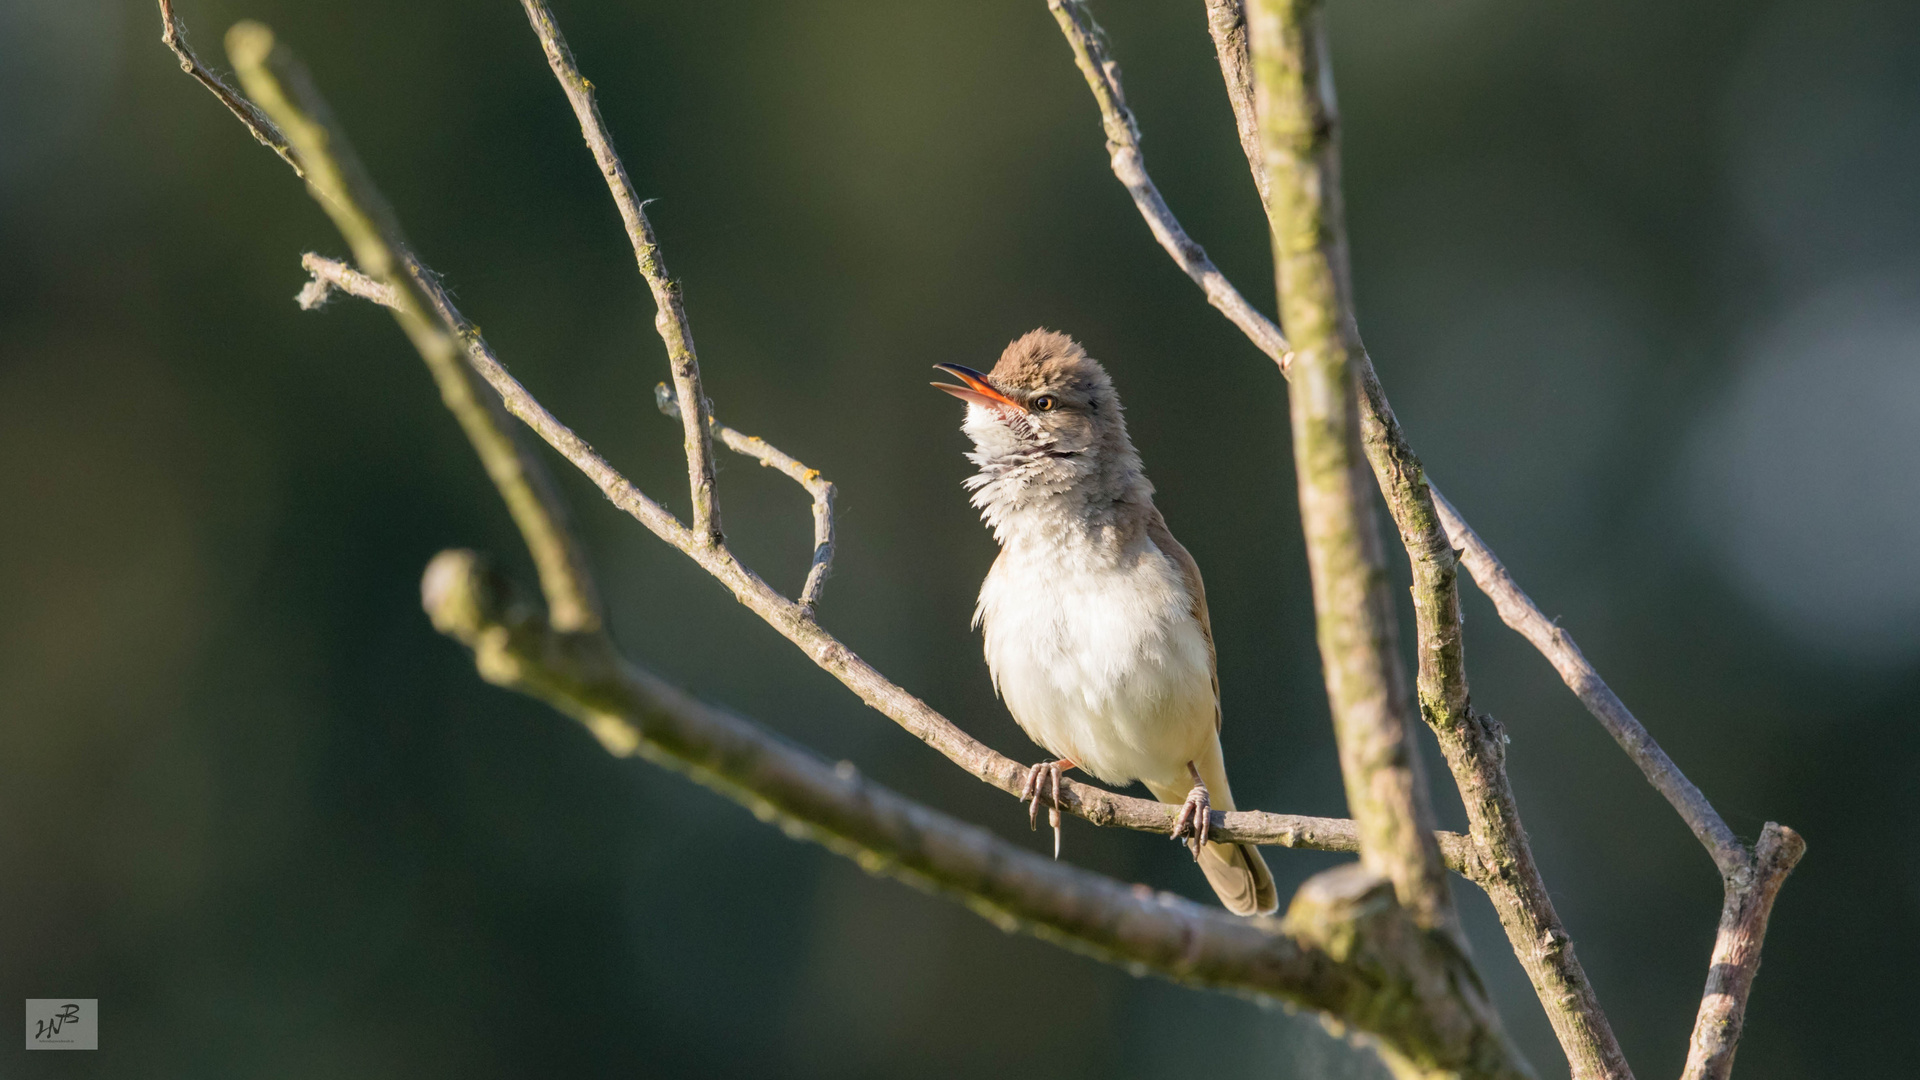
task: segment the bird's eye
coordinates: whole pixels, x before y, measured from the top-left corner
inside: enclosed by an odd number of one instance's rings
[[[1056,407],[1057,401],[1052,395],[1042,395],[1032,400],[1030,406],[1033,410],[1043,412],[1051,411]]]

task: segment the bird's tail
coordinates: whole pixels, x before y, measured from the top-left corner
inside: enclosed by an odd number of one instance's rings
[[[1238,915],[1268,914],[1278,909],[1277,889],[1269,869],[1259,851],[1251,845],[1214,842],[1203,846],[1198,858],[1199,867],[1226,909]],[[1234,805],[1221,758],[1216,748],[1210,758],[1196,763],[1208,788],[1212,809],[1231,812]],[[1147,784],[1157,801],[1179,805],[1187,798],[1189,788]]]
[[[1226,909],[1237,915],[1269,914],[1276,910],[1278,905],[1277,890],[1270,872],[1258,850],[1251,845],[1239,844],[1209,843],[1201,850],[1198,865]]]

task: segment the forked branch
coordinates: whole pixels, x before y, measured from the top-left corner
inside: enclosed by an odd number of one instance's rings
[[[655,326],[667,348],[671,373],[681,413],[693,508],[692,529],[701,544],[717,548],[724,539],[717,502],[710,436],[710,404],[705,397],[690,324],[683,305],[680,284],[668,275],[651,223],[618,155],[595,102],[592,84],[580,73],[564,37],[544,0],[522,0],[522,5],[550,65],[577,118],[585,140],[613,196],[638,265],[656,304]]]
[[[1533,859],[1505,768],[1505,734],[1496,722],[1470,708],[1455,558],[1439,524],[1425,472],[1404,436],[1365,349],[1354,318],[1344,216],[1340,203],[1340,127],[1321,5],[1310,0],[1269,0],[1254,7],[1249,26],[1257,94],[1253,101],[1236,100],[1236,112],[1249,103],[1259,114],[1276,66],[1296,79],[1302,102],[1292,138],[1316,151],[1318,169],[1309,187],[1331,206],[1316,236],[1294,239],[1293,244],[1314,243],[1324,250],[1337,309],[1331,323],[1350,352],[1360,399],[1362,437],[1378,484],[1396,524],[1410,563],[1418,661],[1417,686],[1422,716],[1436,736],[1467,813],[1471,835],[1487,864],[1499,870],[1487,888],[1516,957],[1525,969],[1567,1055],[1573,1077],[1629,1080],[1631,1073]],[[1278,252],[1288,243],[1284,207],[1289,193],[1279,185],[1286,145],[1266,137],[1255,160],[1269,175],[1266,205]],[[1232,37],[1220,33],[1227,19],[1209,18],[1228,87],[1245,82]],[[1273,42],[1272,26],[1292,22],[1300,30],[1261,51],[1262,41]],[[1282,309],[1282,321],[1296,337],[1302,332],[1291,309]]]
[[[1760,962],[1761,949],[1775,899],[1785,879],[1805,853],[1805,841],[1792,830],[1769,821],[1755,846],[1751,863],[1742,874],[1730,875],[1706,984],[1690,1043],[1683,1080],[1727,1080],[1744,1024],[1744,1012]]]
[[[1552,663],[1567,685],[1643,771],[1649,782],[1666,797],[1706,848],[1724,876],[1746,865],[1748,853],[1696,786],[1689,781],[1585,659],[1569,634],[1541,612],[1486,544],[1444,496],[1429,481],[1433,518],[1478,587],[1493,601],[1504,622],[1524,636]],[[1207,0],[1211,32],[1237,124],[1243,128],[1251,122],[1254,106],[1245,74],[1248,63],[1244,35],[1233,32],[1236,15],[1244,21],[1243,0]],[[1366,373],[1368,398],[1378,404],[1384,446],[1405,463],[1389,469],[1376,468],[1386,489],[1389,474],[1424,475],[1410,449],[1400,453],[1406,442],[1369,362]],[[1430,536],[1430,527],[1419,531]]]
[[[1563,680],[1679,814],[1707,850],[1724,878],[1744,871],[1751,856],[1698,788],[1689,780],[1600,676],[1568,633],[1538,608],[1492,551],[1443,496],[1434,491],[1434,501],[1450,541],[1482,592],[1490,598],[1503,621],[1528,640],[1552,665]]]
[[[253,101],[233,110],[243,121],[266,114],[268,130],[279,134],[317,201],[330,216],[367,274],[391,293],[394,316],[424,359],[448,408],[454,413],[528,544],[556,626],[569,631],[595,629],[602,623],[599,604],[582,550],[567,526],[564,508],[543,468],[502,422],[500,402],[480,389],[467,365],[460,362],[458,344],[433,315],[431,294],[440,288],[412,260],[384,202],[371,187],[345,139],[326,125],[326,111],[305,74],[284,50],[275,50],[271,32],[258,23],[242,22],[228,32],[228,53]],[[185,38],[168,5],[161,5],[170,38]],[[261,138],[261,129],[251,122],[247,126]]]
[[[811,562],[798,602],[806,612],[812,614],[831,567],[834,551],[834,530],[833,507],[836,490],[820,473],[779,450],[760,437],[746,435],[709,416],[711,431],[730,450],[759,461],[762,466],[776,469],[800,485],[811,496],[814,531],[814,548]],[[655,403],[662,413],[677,420],[681,415],[675,396],[663,382],[655,387]]]
[[[1631,1076],[1534,865],[1504,772],[1504,736],[1491,719],[1470,710],[1458,645],[1459,621],[1451,551],[1442,555],[1439,530],[1508,624],[1546,655],[1564,681],[1692,829],[1722,874],[1727,910],[1692,1041],[1689,1075],[1728,1075],[1773,898],[1805,848],[1796,832],[1769,822],[1761,841],[1775,840],[1770,851],[1749,851],[1584,658],[1568,633],[1543,615],[1454,508],[1428,484],[1402,433],[1368,360],[1361,369],[1364,393],[1373,410],[1369,443],[1378,476],[1414,563],[1416,609],[1422,636],[1422,702],[1460,785],[1475,839],[1493,842],[1482,852],[1496,872],[1488,887],[1523,965],[1533,977],[1576,1075]],[[1245,63],[1231,31],[1232,12],[1243,0],[1209,0],[1210,25],[1230,99],[1242,127],[1253,103],[1239,74]],[[1723,978],[1731,917],[1736,910],[1742,977]],[[1501,892],[1510,891],[1519,904],[1501,904]],[[1428,656],[1437,662],[1429,679]]]
[[[1453,548],[1508,622],[1545,653],[1568,684],[1674,806],[1708,850],[1727,882],[1729,906],[1745,895],[1763,860],[1745,850],[1708,803],[1618,700],[1562,630],[1541,614],[1480,540],[1429,482],[1400,429],[1363,347],[1358,355],[1367,450],[1414,567],[1422,710],[1439,737],[1466,804],[1476,846],[1492,872],[1484,885],[1569,1057],[1575,1076],[1631,1076],[1533,861],[1504,772],[1505,734],[1493,720],[1469,707],[1462,654]],[[1206,0],[1208,21],[1241,142],[1270,220],[1274,210],[1259,143],[1246,12],[1243,0]],[[1117,128],[1139,139],[1103,36],[1080,0],[1048,0],[1100,107],[1110,146]],[[1186,236],[1158,196],[1135,201],[1156,237]],[[1116,155],[1115,172],[1131,192],[1151,180],[1122,172]],[[1724,999],[1743,1010],[1750,978]],[[1247,332],[1251,341],[1272,357],[1270,334]],[[1338,125],[1330,96],[1322,106],[1328,125]],[[1722,1037],[1737,1038],[1738,1022],[1719,1028]],[[1330,88],[1331,78],[1315,82],[1315,92]],[[1143,158],[1129,159],[1144,174]]]
[[[1425,475],[1400,432],[1349,315],[1346,323],[1360,386],[1364,446],[1414,566],[1421,714],[1439,735],[1468,813],[1475,849],[1493,872],[1483,884],[1578,1077],[1599,1076],[1619,1080],[1630,1075],[1532,858],[1504,772],[1505,735],[1491,719],[1468,709],[1452,551],[1430,513],[1419,508],[1427,489]],[[1238,130],[1264,195],[1270,192],[1257,134],[1251,59],[1244,7],[1235,0],[1209,0],[1209,24],[1231,93]],[[1048,0],[1058,17],[1064,8],[1072,18],[1058,18],[1083,72],[1099,71],[1112,92],[1094,92],[1109,134],[1119,123],[1118,67],[1082,0]],[[1184,235],[1163,202],[1137,202],[1157,236],[1165,229]],[[1336,232],[1329,261],[1344,273],[1343,225],[1337,214],[1328,223]],[[1332,136],[1338,119],[1331,102],[1322,102],[1318,113]],[[1271,357],[1265,337],[1248,336]],[[1270,199],[1264,199],[1270,222],[1275,214]],[[1319,41],[1304,40],[1301,47],[1319,47]]]

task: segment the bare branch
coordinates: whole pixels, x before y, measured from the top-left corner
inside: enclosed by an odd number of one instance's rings
[[[812,469],[774,447],[758,436],[748,436],[709,416],[712,434],[734,452],[756,459],[765,467],[773,467],[794,481],[811,495],[814,526],[814,551],[808,574],[799,597],[799,605],[811,615],[831,568],[834,551],[833,505],[836,492],[833,484],[823,478],[817,469]],[[655,404],[664,415],[677,419],[681,416],[675,394],[662,382],[655,387]]]
[[[616,756],[637,756],[686,774],[797,837],[814,840],[878,873],[956,897],[1004,929],[1025,931],[1114,963],[1147,968],[1173,980],[1321,1009],[1379,1038],[1395,1056],[1430,1074],[1523,1078],[1498,1031],[1459,1004],[1453,985],[1469,977],[1463,958],[1418,931],[1393,903],[1380,903],[1374,880],[1333,879],[1306,891],[1286,921],[1243,919],[1141,886],[1131,886],[1027,851],[868,781],[849,763],[834,765],[738,717],[699,702],[619,657],[604,634],[555,634],[532,612],[514,604],[504,583],[470,552],[448,551],[435,558],[422,581],[423,604],[438,629],[471,647],[483,678],[539,698],[578,720]]]
[[[1414,574],[1420,697],[1423,715],[1438,736],[1466,805],[1476,843],[1491,874],[1484,882],[1515,953],[1526,970],[1568,1056],[1576,1079],[1591,1076],[1623,1080],[1631,1075],[1534,862],[1504,770],[1504,734],[1490,718],[1470,711],[1465,677],[1454,558],[1429,497],[1425,473],[1400,430],[1348,312],[1362,397],[1361,435],[1407,550]],[[1258,134],[1245,10],[1241,0],[1208,0],[1208,21],[1243,146],[1271,223],[1274,214]],[[1338,124],[1330,99],[1320,106],[1327,124]],[[1344,240],[1334,243],[1344,277]],[[1105,118],[1109,103],[1095,90]],[[1078,26],[1062,25],[1072,39]],[[1322,94],[1325,84],[1317,81],[1312,92]]]
[[[348,241],[365,273],[393,292],[395,317],[433,373],[444,401],[459,422],[503,498],[534,559],[555,626],[570,630],[595,629],[602,621],[584,555],[565,525],[565,512],[541,466],[509,432],[497,402],[478,389],[453,336],[430,314],[429,290],[438,290],[410,259],[382,198],[372,189],[343,135],[325,125],[326,109],[303,72],[274,41],[271,31],[259,23],[241,22],[229,30],[227,49],[251,98],[283,134],[314,195]]]
[[[1451,558],[1439,555],[1435,523],[1506,622],[1545,654],[1567,684],[1673,806],[1708,851],[1727,883],[1730,906],[1763,859],[1747,852],[1696,786],[1683,774],[1583,657],[1570,635],[1542,614],[1477,534],[1430,483],[1407,445],[1368,360],[1360,372],[1369,410],[1369,453],[1414,562],[1416,607],[1422,623],[1422,701],[1460,784],[1476,837],[1488,840],[1488,892],[1569,1056],[1575,1076],[1627,1077],[1631,1075],[1534,865],[1504,774],[1504,736],[1489,718],[1470,712],[1462,667],[1456,680],[1449,672],[1447,626],[1458,627]],[[1258,181],[1262,160],[1245,136],[1255,117],[1241,0],[1208,0],[1209,24],[1242,141]],[[1714,1055],[1729,1066],[1738,1030],[1738,1010],[1730,1029],[1722,1022]],[[1765,914],[1743,943],[1756,967]],[[1709,1024],[1707,1002],[1703,1004],[1696,1048]],[[1427,488],[1432,502],[1416,497],[1415,485]],[[1429,655],[1439,662],[1432,666],[1440,681],[1429,680]],[[1737,1009],[1744,1010],[1745,989],[1740,990]]]
[[[1528,971],[1568,1054],[1575,1076],[1627,1077],[1630,1073],[1548,898],[1520,829],[1496,739],[1458,737],[1468,726],[1455,726],[1456,737],[1448,739],[1445,725],[1436,724],[1472,815],[1477,805],[1491,828],[1483,830],[1476,819],[1474,833],[1500,842],[1486,854],[1493,869],[1487,886],[1520,959]],[[1493,600],[1503,619],[1545,655],[1568,685],[1674,807],[1708,851],[1727,883],[1729,912],[1743,894],[1744,885],[1767,860],[1748,853],[1696,786],[1683,774],[1588,663],[1569,634],[1543,615],[1477,534],[1430,484],[1432,509],[1415,516],[1400,513],[1407,500],[1395,500],[1385,463],[1397,457],[1407,465],[1390,473],[1419,479],[1424,476],[1410,452],[1374,455],[1376,467],[1419,571],[1424,553],[1433,552],[1430,517],[1435,515],[1478,586]],[[1245,132],[1253,114],[1244,37],[1234,33],[1242,0],[1208,0],[1209,23],[1238,126]],[[1695,1034],[1696,1058],[1717,1060],[1721,1077],[1730,1065],[1751,968],[1736,1000],[1717,991],[1712,980]],[[1390,451],[1406,445],[1369,363],[1363,373],[1363,388],[1376,413],[1381,437],[1370,442]],[[1766,914],[1740,939],[1756,968]],[[1792,840],[1786,847],[1804,847],[1796,835],[1781,827]],[[1258,174],[1260,157],[1250,150],[1249,159]],[[1785,875],[1784,868],[1769,888],[1776,891]],[[1715,999],[1723,1003],[1713,1018],[1708,1015]],[[1465,709],[1463,674],[1458,702]],[[1492,721],[1467,714],[1484,726]]]
[[[1534,859],[1505,770],[1506,733],[1492,717],[1463,706],[1462,710],[1448,723],[1443,714],[1425,713],[1452,771],[1468,814],[1471,841],[1488,872],[1483,884],[1514,953],[1530,981],[1566,1055],[1573,1080],[1631,1080],[1631,1072]]]
[[[1271,1],[1257,5],[1250,21],[1262,149],[1272,195],[1273,244],[1280,308],[1294,347],[1290,404],[1297,480],[1314,593],[1319,642],[1350,808],[1361,832],[1363,862],[1393,882],[1400,901],[1426,927],[1458,930],[1439,853],[1432,839],[1433,812],[1415,748],[1405,677],[1400,667],[1393,610],[1361,444],[1355,358],[1360,351],[1348,312],[1334,127],[1316,90],[1324,57],[1314,40],[1321,32],[1318,4]]]
[[[1467,803],[1478,833],[1491,839],[1483,855],[1496,870],[1483,882],[1519,959],[1546,1009],[1577,1076],[1630,1076],[1615,1039],[1532,857],[1503,768],[1503,736],[1487,717],[1471,717],[1475,723],[1455,726],[1454,731],[1481,737],[1447,740],[1458,751],[1476,750],[1455,769],[1455,778],[1466,775]],[[1439,697],[1460,702],[1451,715],[1465,722],[1465,675],[1457,660],[1457,623],[1445,615],[1457,612],[1457,592],[1452,592],[1452,549],[1435,539],[1439,528],[1413,526],[1417,545],[1408,544],[1417,575],[1427,578],[1428,603],[1421,603],[1421,681],[1424,701],[1433,675],[1456,670],[1459,689]],[[1236,125],[1265,206],[1267,187],[1258,142],[1244,9],[1238,0],[1208,0],[1208,19],[1235,114]],[[1066,4],[1074,17],[1062,17],[1062,3],[1049,1],[1092,89],[1112,151],[1117,133],[1138,136],[1132,115],[1124,109],[1118,68],[1083,4]],[[1425,473],[1408,451],[1364,350],[1359,355],[1365,400],[1362,431],[1384,491],[1425,483]],[[1117,174],[1172,257],[1186,267],[1181,246],[1165,243],[1165,236],[1186,236],[1144,172],[1144,161],[1135,155],[1139,176],[1116,165]],[[1263,337],[1235,319],[1251,341],[1287,367]],[[1382,450],[1404,449],[1402,460],[1382,469]],[[1393,500],[1404,541],[1408,537],[1401,511],[1418,500]],[[1153,196],[1140,199],[1142,187]]]
[[[1351,307],[1343,222],[1337,215],[1330,223],[1341,297],[1343,326],[1356,347],[1355,365],[1361,393],[1363,441],[1410,561],[1419,665],[1417,683],[1422,715],[1435,734],[1467,811],[1471,835],[1492,875],[1485,885],[1513,950],[1527,974],[1567,1056],[1574,1079],[1631,1080],[1631,1072],[1534,860],[1505,768],[1506,735],[1497,722],[1471,708],[1465,665],[1455,555],[1441,525],[1424,469],[1407,442],[1359,336]],[[1339,123],[1323,32],[1305,42],[1315,50],[1319,77],[1308,83],[1337,171]],[[1244,125],[1256,102],[1244,94],[1244,64],[1230,34],[1215,34],[1216,49],[1238,123]],[[1211,0],[1215,8],[1239,7],[1241,0]],[[1210,29],[1229,20],[1210,17]],[[1337,175],[1328,183],[1337,199]]]
[[[1750,855],[1701,792],[1673,762],[1645,728],[1623,704],[1581,652],[1569,633],[1543,614],[1491,550],[1437,490],[1433,496],[1450,540],[1478,586],[1493,602],[1503,621],[1523,636],[1550,661],[1563,680],[1680,815],[1707,850],[1725,878],[1746,869]]]
[[[1470,705],[1454,551],[1441,526],[1423,466],[1407,442],[1361,339],[1353,316],[1343,215],[1338,211],[1339,125],[1323,25],[1314,17],[1300,38],[1312,61],[1301,90],[1311,100],[1309,132],[1325,142],[1322,188],[1336,209],[1326,217],[1319,242],[1329,248],[1340,327],[1351,348],[1360,397],[1362,440],[1410,561],[1418,662],[1417,685],[1422,717],[1435,734],[1468,814],[1470,833],[1492,875],[1485,885],[1517,957],[1526,971],[1566,1053],[1574,1079],[1631,1080],[1631,1072],[1534,860],[1505,768],[1506,734],[1492,718],[1475,712]],[[1269,215],[1278,223],[1280,193],[1270,186]],[[1231,57],[1222,59],[1223,74],[1230,87],[1236,82]],[[1263,159],[1271,177],[1273,145],[1263,144]],[[1223,57],[1231,51],[1231,39],[1215,44]],[[1282,321],[1294,326],[1289,308]]]
[[[1724,1080],[1730,1073],[1773,904],[1784,881],[1805,852],[1805,841],[1791,829],[1769,821],[1751,854],[1738,840],[1696,786],[1689,781],[1585,659],[1570,635],[1541,612],[1487,546],[1437,490],[1434,497],[1449,534],[1478,585],[1494,602],[1503,620],[1530,641],[1551,662],[1567,684],[1674,807],[1710,853],[1724,880],[1725,898],[1706,987],[1690,1043],[1684,1080]]]
[[[693,532],[706,546],[717,547],[724,542],[715,486],[709,428],[711,409],[704,393],[690,325],[682,301],[680,284],[668,275],[650,220],[613,146],[594,99],[593,85],[580,73],[564,37],[544,0],[522,0],[522,5],[552,69],[577,117],[584,137],[616,203],[640,271],[651,292],[657,309],[655,325],[668,351],[671,373],[681,411],[693,509]]]
[[[1243,0],[1206,0],[1208,27],[1227,88],[1239,139],[1264,211],[1271,217],[1268,176],[1263,161],[1258,122],[1254,105],[1254,82],[1250,43]]]
[[[260,144],[271,149],[304,178],[304,173],[285,137],[269,118],[216,74],[202,64],[187,42],[185,28],[174,12],[172,0],[158,0],[163,24],[162,42],[174,53],[182,69],[214,94],[249,130]]]
[[[1690,782],[1601,679],[1566,632],[1541,613],[1486,544],[1442,495],[1429,484],[1437,519],[1479,588],[1493,600],[1504,622],[1527,638],[1555,667],[1567,684],[1681,815],[1725,875],[1744,866],[1749,855],[1695,785]],[[1207,0],[1210,26],[1237,123],[1243,130],[1252,122],[1253,102],[1245,72],[1246,62],[1244,38],[1236,38],[1231,30],[1243,0]],[[1369,397],[1378,396],[1389,441],[1405,442],[1374,376],[1370,373]],[[1258,175],[1258,157],[1248,151]]]
[[[1786,878],[1805,853],[1806,843],[1794,830],[1769,821],[1764,828],[1745,873],[1728,876],[1726,893],[1707,982],[1691,1040],[1683,1080],[1727,1080],[1743,1027],[1746,1004],[1760,964],[1761,949],[1775,899]]]
[[[1252,306],[1210,260],[1202,247],[1189,236],[1171,212],[1145,168],[1138,127],[1125,102],[1118,65],[1110,56],[1104,35],[1083,0],[1048,0],[1048,5],[1073,49],[1075,59],[1100,107],[1112,171],[1126,188],[1159,244],[1204,292],[1211,304],[1223,312],[1251,341],[1285,370],[1291,359],[1288,344],[1279,327]]]
[[[310,273],[311,279],[296,297],[296,303],[304,310],[316,310],[329,300],[333,291],[338,290],[390,309],[398,309],[400,305],[398,292],[390,286],[354,269],[343,262],[309,252],[302,256],[302,267]]]
[[[677,549],[693,553],[694,536],[669,512],[637,489],[587,444],[543,407],[505,368],[482,337],[456,309],[433,273],[419,265],[414,280],[426,286],[427,298],[446,325],[454,330],[466,355],[469,367],[495,391],[497,403],[506,413],[518,419],[595,483],[609,500]],[[324,292],[336,289],[386,306],[395,295],[381,283],[334,260],[308,252],[301,263],[315,277],[299,296],[324,300]]]

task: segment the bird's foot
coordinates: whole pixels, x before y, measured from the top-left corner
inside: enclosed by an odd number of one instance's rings
[[[1185,841],[1197,860],[1201,849],[1209,840],[1211,824],[1210,816],[1211,810],[1209,791],[1196,775],[1194,784],[1176,816],[1170,838]]]
[[[1074,762],[1066,758],[1055,761],[1037,764],[1029,768],[1020,799],[1030,805],[1030,828],[1037,829],[1039,809],[1043,798],[1049,803],[1048,819],[1054,835],[1054,858],[1059,859],[1061,844],[1060,786],[1062,771],[1076,767]]]

